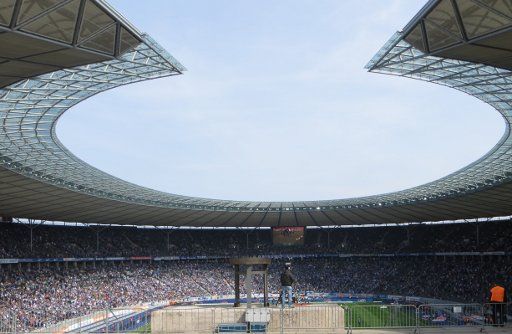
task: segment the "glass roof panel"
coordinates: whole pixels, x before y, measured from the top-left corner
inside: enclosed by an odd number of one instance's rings
[[[4,0],[0,2],[0,24],[5,25],[9,25],[11,21],[13,11],[15,2],[15,0]]]
[[[427,19],[450,32],[455,35],[461,38],[462,36],[455,17],[455,12],[450,0],[443,0],[438,4],[426,18]]]
[[[124,28],[122,26],[121,30],[121,34],[120,39],[121,39],[120,44],[120,54],[126,53],[124,52],[134,49],[139,43],[140,45],[140,41]]]
[[[99,31],[104,28],[114,23],[113,19],[98,7],[90,0],[88,0],[86,4],[85,8],[78,41],[80,42],[86,39]]]
[[[477,37],[496,30],[504,28],[512,24],[512,20],[497,14],[469,0],[456,0],[466,32],[469,38]]]
[[[61,0],[23,0],[18,19],[18,25],[40,14],[45,11],[61,2]]]
[[[405,40],[411,44],[411,45],[420,50],[425,52],[426,50],[425,45],[423,39],[420,23],[405,37]]]
[[[427,40],[431,51],[432,51],[455,44],[460,42],[460,39],[449,33],[439,28],[435,25],[429,22],[430,21],[425,21],[425,25],[427,36]]]
[[[70,43],[72,42],[79,8],[80,0],[74,0],[69,3],[45,15],[23,27],[22,30],[31,32],[51,38]]]
[[[116,29],[116,25],[114,24],[102,32],[96,35],[79,46],[86,48],[91,49],[98,51],[107,53],[112,55],[114,52],[115,41]]]
[[[490,7],[512,18],[512,1],[508,0],[481,0],[479,1]]]

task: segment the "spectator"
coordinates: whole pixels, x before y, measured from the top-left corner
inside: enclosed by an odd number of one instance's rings
[[[150,302],[180,300],[193,296],[221,295],[234,294],[231,269],[226,262],[205,261],[190,261],[105,263],[94,268],[45,268],[19,271],[16,267],[0,272],[0,324],[16,314],[20,330],[30,330],[89,313],[93,311],[110,307],[118,307]],[[300,280],[296,288],[297,293],[308,291],[383,294],[426,297],[459,302],[485,302],[488,286],[496,276],[502,276],[512,271],[511,261],[504,257],[499,257],[494,261],[463,263],[455,259],[448,262],[431,257],[406,258],[400,257],[381,258],[377,257],[361,257],[357,258],[326,258],[295,260],[293,270]],[[278,294],[281,287],[279,279],[284,262],[274,260],[269,269],[270,293]],[[256,293],[263,290],[262,280],[258,277],[253,284]],[[507,286],[512,283],[509,278]]]

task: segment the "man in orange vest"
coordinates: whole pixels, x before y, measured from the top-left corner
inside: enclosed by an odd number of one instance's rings
[[[491,293],[490,301],[492,309],[493,315],[493,321],[495,326],[504,326],[505,312],[506,312],[505,307],[507,301],[506,292],[505,288],[495,283],[490,291]]]

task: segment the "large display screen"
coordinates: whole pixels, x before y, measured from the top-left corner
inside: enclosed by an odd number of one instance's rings
[[[304,245],[304,227],[272,227],[272,239],[274,245],[283,246],[289,246]]]

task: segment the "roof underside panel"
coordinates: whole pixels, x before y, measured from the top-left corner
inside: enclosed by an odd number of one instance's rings
[[[139,33],[126,26],[98,2],[91,0],[1,0],[0,5],[0,59],[2,67],[0,71],[0,88],[10,85],[14,82],[62,69],[111,60],[135,48],[142,41]],[[117,42],[116,33],[123,35]]]
[[[260,211],[256,212],[233,212],[181,210],[127,203],[95,197],[33,180],[3,168],[0,173],[0,211],[4,215],[19,217],[59,221],[116,224],[215,227],[255,227],[276,226],[279,221],[279,214]],[[437,220],[485,217],[491,215],[509,215],[512,198],[512,182],[472,194],[447,200],[387,208],[375,208],[363,210],[348,209],[334,211],[290,212],[281,214],[281,226],[295,226],[295,220],[298,226],[317,226],[357,224],[373,224],[410,221]],[[401,217],[396,219],[388,217]]]
[[[444,58],[456,59],[476,63],[480,63],[505,69],[512,70],[512,45],[510,41],[512,29],[511,2],[502,0],[458,0],[454,1],[448,0],[439,0],[430,3],[430,7],[425,9],[423,14],[412,22],[405,32],[405,41],[424,53]]]

